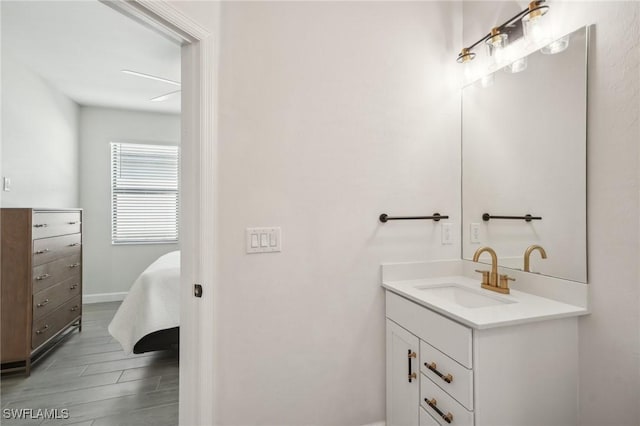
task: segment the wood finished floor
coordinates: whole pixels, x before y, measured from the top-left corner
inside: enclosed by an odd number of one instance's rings
[[[80,333],[76,331],[56,348],[33,366],[31,376],[17,375],[3,375],[0,381],[0,402],[2,409],[62,409],[67,408],[70,418],[65,420],[13,420],[0,417],[0,422],[3,426],[20,425],[134,426],[138,425],[173,426],[178,425],[178,356],[176,351],[166,351],[128,356],[106,330],[120,302],[83,305],[83,329]]]

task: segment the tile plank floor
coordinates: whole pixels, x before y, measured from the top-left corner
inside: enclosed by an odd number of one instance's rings
[[[2,408],[15,409],[23,408],[36,409],[68,408],[70,419],[26,420],[0,419],[2,425],[25,425],[130,426],[142,425],[165,426],[178,425],[178,351],[165,351],[134,355],[126,355],[120,345],[109,335],[107,327],[120,302],[83,305],[83,329],[81,333],[75,331],[57,347],[33,366],[31,376],[27,378],[21,374],[3,375],[0,381],[0,404]]]

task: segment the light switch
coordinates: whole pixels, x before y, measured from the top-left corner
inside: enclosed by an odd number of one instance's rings
[[[246,228],[246,253],[252,253],[279,252],[281,251],[281,227],[261,227],[259,228]]]
[[[470,226],[470,243],[477,244],[481,243],[480,242],[480,224],[478,223],[471,223]]]

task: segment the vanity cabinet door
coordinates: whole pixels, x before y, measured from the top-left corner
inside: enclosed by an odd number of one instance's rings
[[[386,408],[387,419],[386,426],[415,426],[419,424],[419,386],[420,382],[419,353],[419,339],[392,321],[387,319],[386,344],[387,404]]]

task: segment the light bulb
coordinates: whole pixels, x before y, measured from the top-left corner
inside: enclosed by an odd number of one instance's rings
[[[501,32],[500,28],[494,27],[491,31],[489,36],[485,42],[488,50],[488,54],[491,56],[497,51],[505,47],[506,47],[508,39],[508,35]]]
[[[525,38],[531,42],[536,42],[541,41],[544,37],[544,32],[541,26],[541,18],[549,11],[549,6],[543,5],[544,1],[537,0],[531,2],[528,7],[528,12],[523,17],[521,21]]]

